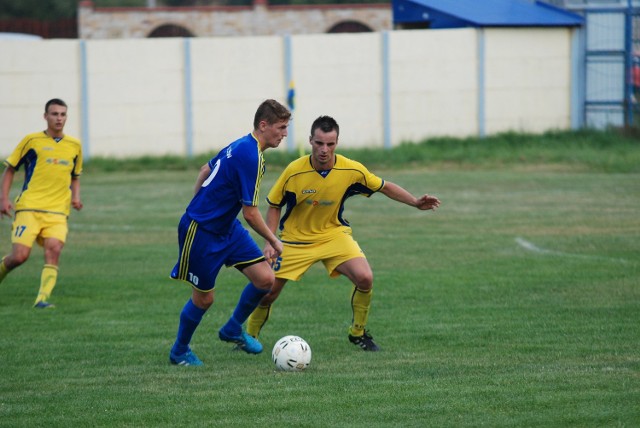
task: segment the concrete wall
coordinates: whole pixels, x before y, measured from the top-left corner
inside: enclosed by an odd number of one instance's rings
[[[466,136],[507,131],[541,132],[550,129],[565,129],[571,127],[571,29],[460,29],[400,31],[377,33],[297,35],[286,38],[274,36],[181,39],[0,41],[0,121],[4,126],[0,141],[0,156],[5,157],[25,134],[44,128],[43,111],[45,100],[60,96],[70,105],[67,133],[82,138],[89,156],[126,156],[200,153],[217,149],[251,130],[254,111],[262,99],[275,98],[286,103],[287,73],[295,80],[296,104],[291,130],[295,140],[286,142],[285,147],[306,146],[310,123],[320,114],[330,114],[340,122],[342,147],[382,147],[434,136]],[[284,49],[288,39],[292,49]]]

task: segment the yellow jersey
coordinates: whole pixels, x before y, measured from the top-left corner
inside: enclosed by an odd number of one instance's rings
[[[14,151],[5,161],[5,165],[13,167],[17,170],[24,166],[25,175],[23,187],[15,202],[15,211],[37,211],[69,215],[71,200],[71,192],[70,188],[72,177],[79,177],[82,171],[82,148],[79,140],[66,135],[58,141],[48,135],[44,131],[27,135],[18,145]]]
[[[349,197],[356,195],[370,196],[384,187],[384,180],[369,172],[363,164],[336,154],[335,164],[331,170],[319,172],[313,168],[310,156],[304,156],[290,163],[280,176],[268,194],[267,201],[271,206],[282,208],[285,212],[281,216],[279,228],[281,241],[291,243],[306,243],[326,241],[341,233],[352,233],[347,219],[343,218],[344,204]]]

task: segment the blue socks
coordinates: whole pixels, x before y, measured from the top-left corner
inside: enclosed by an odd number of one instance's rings
[[[194,305],[190,298],[185,305],[180,315],[180,321],[176,341],[173,346],[171,352],[174,355],[181,355],[188,351],[190,341],[206,310],[201,309]]]
[[[256,287],[250,282],[244,289],[232,316],[222,328],[226,335],[233,337],[238,336],[242,333],[242,325],[256,308],[261,300],[270,290],[263,290]]]

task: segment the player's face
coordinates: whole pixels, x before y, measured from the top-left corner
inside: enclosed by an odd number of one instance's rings
[[[318,127],[310,138],[310,143],[312,150],[312,155],[313,165],[317,170],[329,169],[333,167],[335,150],[338,143],[338,135],[336,131],[324,132],[320,129]]]
[[[47,130],[54,134],[58,134],[62,133],[64,127],[67,119],[67,107],[59,105],[52,104],[45,113],[44,117],[47,122]]]
[[[283,120],[285,121],[280,121],[273,124],[269,124],[265,122],[261,122],[261,128],[263,135],[263,140],[264,148],[273,148],[278,147],[283,138],[288,135],[287,126],[288,128],[288,120]]]

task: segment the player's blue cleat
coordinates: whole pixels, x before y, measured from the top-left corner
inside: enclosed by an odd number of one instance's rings
[[[185,353],[180,355],[175,355],[172,353],[170,353],[170,360],[171,364],[183,366],[199,366],[203,365],[203,362],[190,350]]]
[[[236,343],[238,348],[248,353],[253,354],[258,354],[262,352],[263,348],[262,344],[256,339],[249,335],[243,331],[239,336],[233,336],[227,335],[222,328],[219,332],[219,336],[220,340],[228,342]]]
[[[40,301],[33,305],[34,308],[47,309],[51,309],[55,308],[55,305],[45,301]]]

